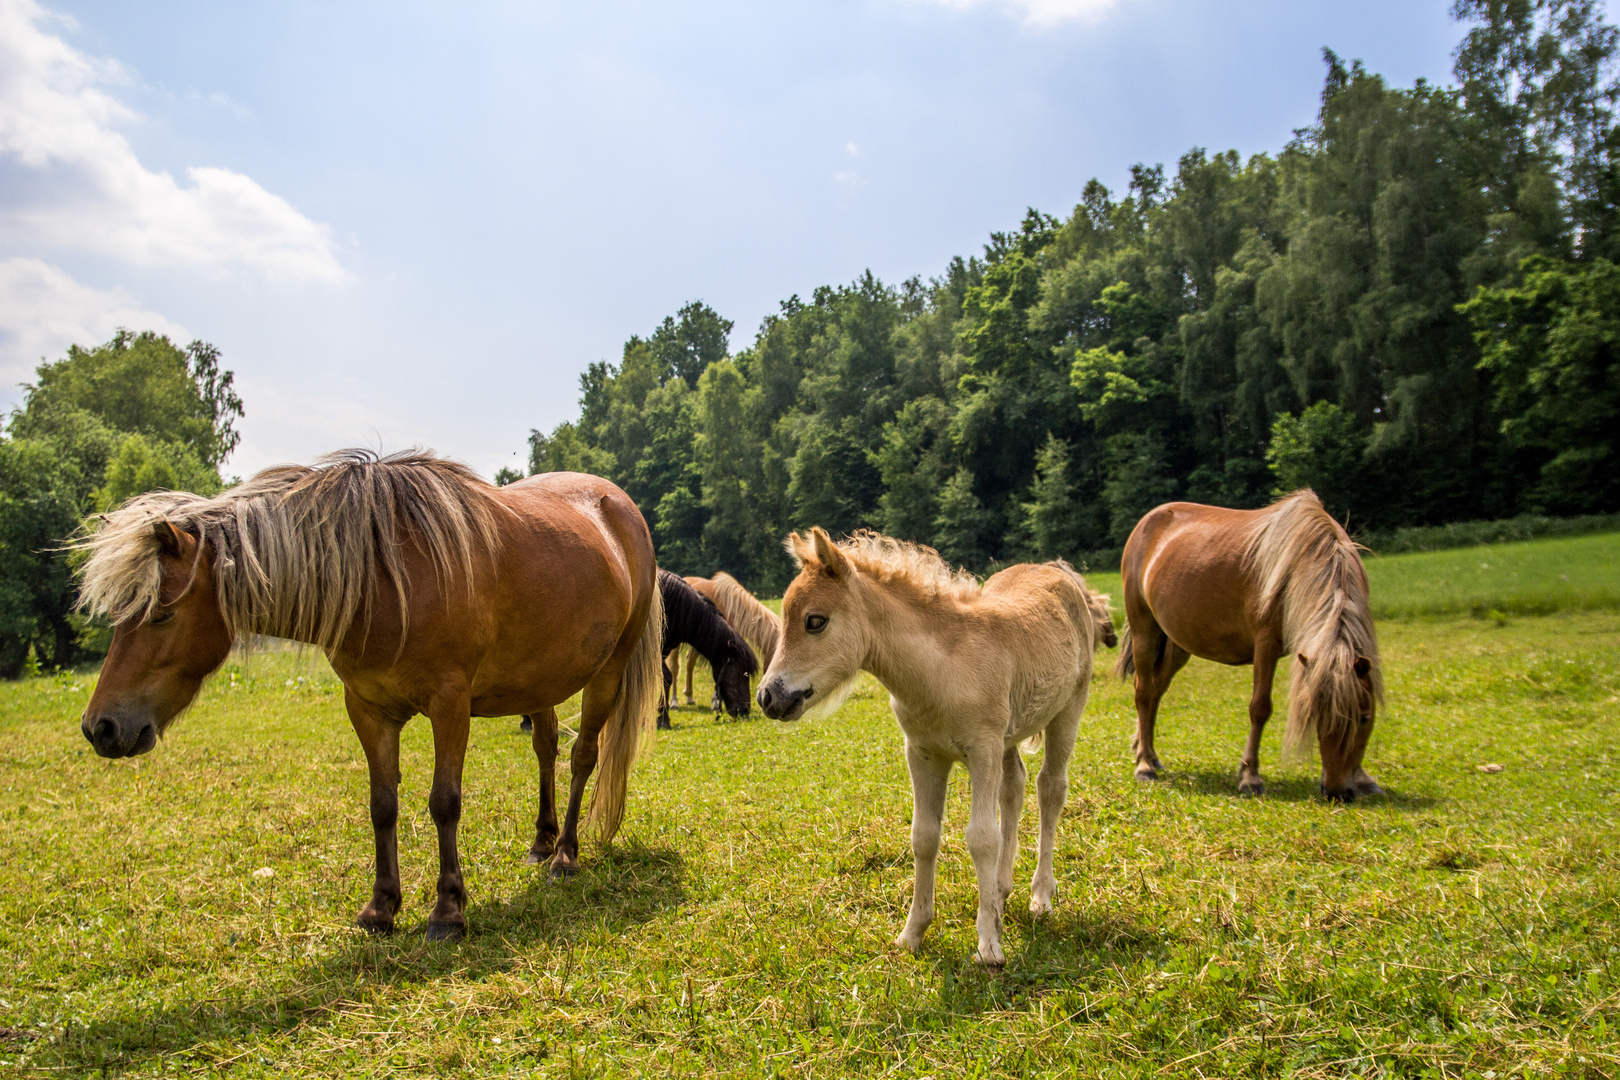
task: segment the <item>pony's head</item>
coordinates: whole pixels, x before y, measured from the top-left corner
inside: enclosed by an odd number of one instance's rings
[[[128,522],[95,551],[86,570],[86,606],[113,619],[115,626],[111,646],[81,723],[81,731],[100,756],[116,759],[149,752],[176,716],[190,704],[204,681],[228,656],[234,637],[221,611],[215,583],[213,553],[195,535],[162,518],[142,528],[130,528]]]
[[[787,589],[782,604],[782,639],[760,684],[757,699],[766,716],[779,720],[797,720],[808,712],[837,707],[854,681],[866,652],[867,621],[860,586],[860,575],[854,564],[824,530],[816,526],[807,537],[797,533],[789,535],[786,546],[800,565],[800,572]]]
[[[725,659],[715,668],[715,691],[711,707],[718,713],[722,708],[732,717],[746,717],[750,714],[752,701],[751,680],[757,669],[752,650],[743,644],[739,654]]]
[[[1118,641],[1110,607],[1110,596],[1086,588],[1087,603],[1093,620],[1095,632],[1094,647],[1099,644],[1111,648],[1117,647]]]

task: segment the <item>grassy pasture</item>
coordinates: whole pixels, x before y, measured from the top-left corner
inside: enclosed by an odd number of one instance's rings
[[[1391,795],[1349,808],[1321,803],[1310,764],[1280,765],[1274,731],[1264,750],[1268,797],[1234,796],[1249,672],[1194,661],[1165,700],[1159,744],[1171,779],[1150,787],[1130,778],[1128,690],[1100,677],[1082,729],[1058,852],[1058,910],[1040,925],[1024,913],[1035,818],[1029,805],[1001,975],[973,965],[975,888],[961,837],[968,800],[960,771],[949,803],[938,918],[920,958],[893,948],[910,893],[909,796],[899,736],[882,693],[869,681],[838,717],[815,724],[721,723],[686,709],[636,771],[625,831],[610,851],[588,845],[580,877],[556,886],[520,861],[533,834],[534,761],[513,720],[478,721],[468,765],[461,841],[471,899],[469,940],[449,947],[421,942],[436,867],[425,801],[432,747],[425,720],[406,728],[400,841],[407,900],[398,936],[377,941],[349,927],[371,883],[365,771],[335,680],[318,655],[275,651],[235,657],[154,753],[126,763],[97,760],[76,730],[91,679],[62,675],[0,686],[0,998],[0,1075],[636,1075],[1620,1076],[1620,737],[1620,610],[1584,600],[1615,579],[1613,536],[1371,560],[1380,610],[1440,613],[1381,622],[1389,695],[1367,762]],[[1503,595],[1574,596],[1554,614],[1518,616]]]

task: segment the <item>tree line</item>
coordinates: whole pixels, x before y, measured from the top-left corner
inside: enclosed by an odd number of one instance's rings
[[[687,574],[727,568],[759,591],[780,589],[791,575],[780,541],[789,529],[816,523],[842,533],[866,526],[934,546],[951,562],[979,570],[1013,559],[1092,556],[1120,545],[1146,509],[1178,497],[1239,508],[1263,505],[1277,492],[1310,485],[1354,532],[1534,513],[1593,513],[1620,506],[1615,438],[1620,429],[1620,231],[1616,217],[1620,148],[1614,125],[1616,33],[1593,0],[1457,0],[1452,13],[1464,26],[1451,85],[1398,87],[1329,51],[1318,117],[1274,155],[1189,150],[1173,171],[1137,164],[1122,195],[1093,179],[1066,220],[1031,209],[1016,229],[992,234],[981,255],[952,259],[939,276],[889,285],[870,274],[783,301],[743,350],[727,352],[732,323],[697,301],[582,374],[579,418],[530,436],[529,472],[568,469],[603,474],[627,489],[648,516],[663,565]]]

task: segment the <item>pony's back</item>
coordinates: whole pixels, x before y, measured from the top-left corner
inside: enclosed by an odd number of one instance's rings
[[[774,655],[781,636],[781,621],[779,616],[761,603],[727,572],[719,571],[711,578],[714,588],[716,605],[726,619],[760,655],[767,664]]]

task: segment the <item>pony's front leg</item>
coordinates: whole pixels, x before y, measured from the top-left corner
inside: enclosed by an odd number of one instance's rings
[[[1013,874],[1019,847],[1018,832],[1027,788],[1027,771],[1019,744],[1006,749],[1003,756],[1000,795],[1000,823],[1001,831],[997,872],[997,894],[1003,909],[1013,887]]]
[[[461,807],[461,780],[470,724],[470,702],[465,696],[430,707],[429,717],[433,730],[435,757],[434,774],[427,804],[437,832],[440,867],[436,890],[437,898],[426,929],[426,938],[431,941],[459,939],[465,932],[465,911],[467,898],[460,867],[457,836]]]
[[[1240,764],[1238,790],[1241,795],[1262,796],[1266,790],[1259,766],[1259,750],[1264,729],[1273,712],[1272,691],[1276,664],[1281,650],[1280,636],[1272,632],[1263,632],[1256,638],[1253,667],[1253,684],[1249,710],[1251,726],[1247,743]]]
[[[695,647],[688,645],[686,648],[684,701],[686,705],[695,705],[694,688],[694,680],[695,668],[699,654]]]
[[[994,745],[969,747],[967,762],[971,791],[970,817],[964,838],[975,867],[979,896],[977,920],[978,960],[988,967],[1001,967],[1005,961],[1001,943],[1003,903],[997,881],[1002,837],[996,820],[1001,785],[1002,757],[999,737]],[[998,734],[1006,730],[1006,717],[992,727]]]
[[[559,832],[554,793],[558,729],[558,719],[554,708],[548,708],[542,712],[531,715],[533,734],[532,740],[539,767],[539,807],[536,824],[536,837],[526,859],[529,865],[538,865],[546,861],[554,852]]]
[[[400,776],[398,762],[401,724],[379,712],[346,688],[345,702],[351,723],[360,741],[367,760],[370,783],[370,815],[374,830],[375,850],[375,874],[373,894],[357,916],[357,925],[373,933],[391,933],[402,901],[397,850],[397,790]]]
[[[911,830],[911,840],[914,858],[914,889],[906,926],[895,942],[913,953],[920,951],[923,935],[934,917],[936,868],[951,761],[914,744],[908,739],[905,751],[912,783],[914,802]]]
[[[1371,796],[1383,794],[1383,790],[1373,777],[1363,768],[1363,758],[1375,721],[1370,719],[1358,724],[1357,732],[1352,737],[1351,758],[1351,775],[1350,784],[1359,796]]]

